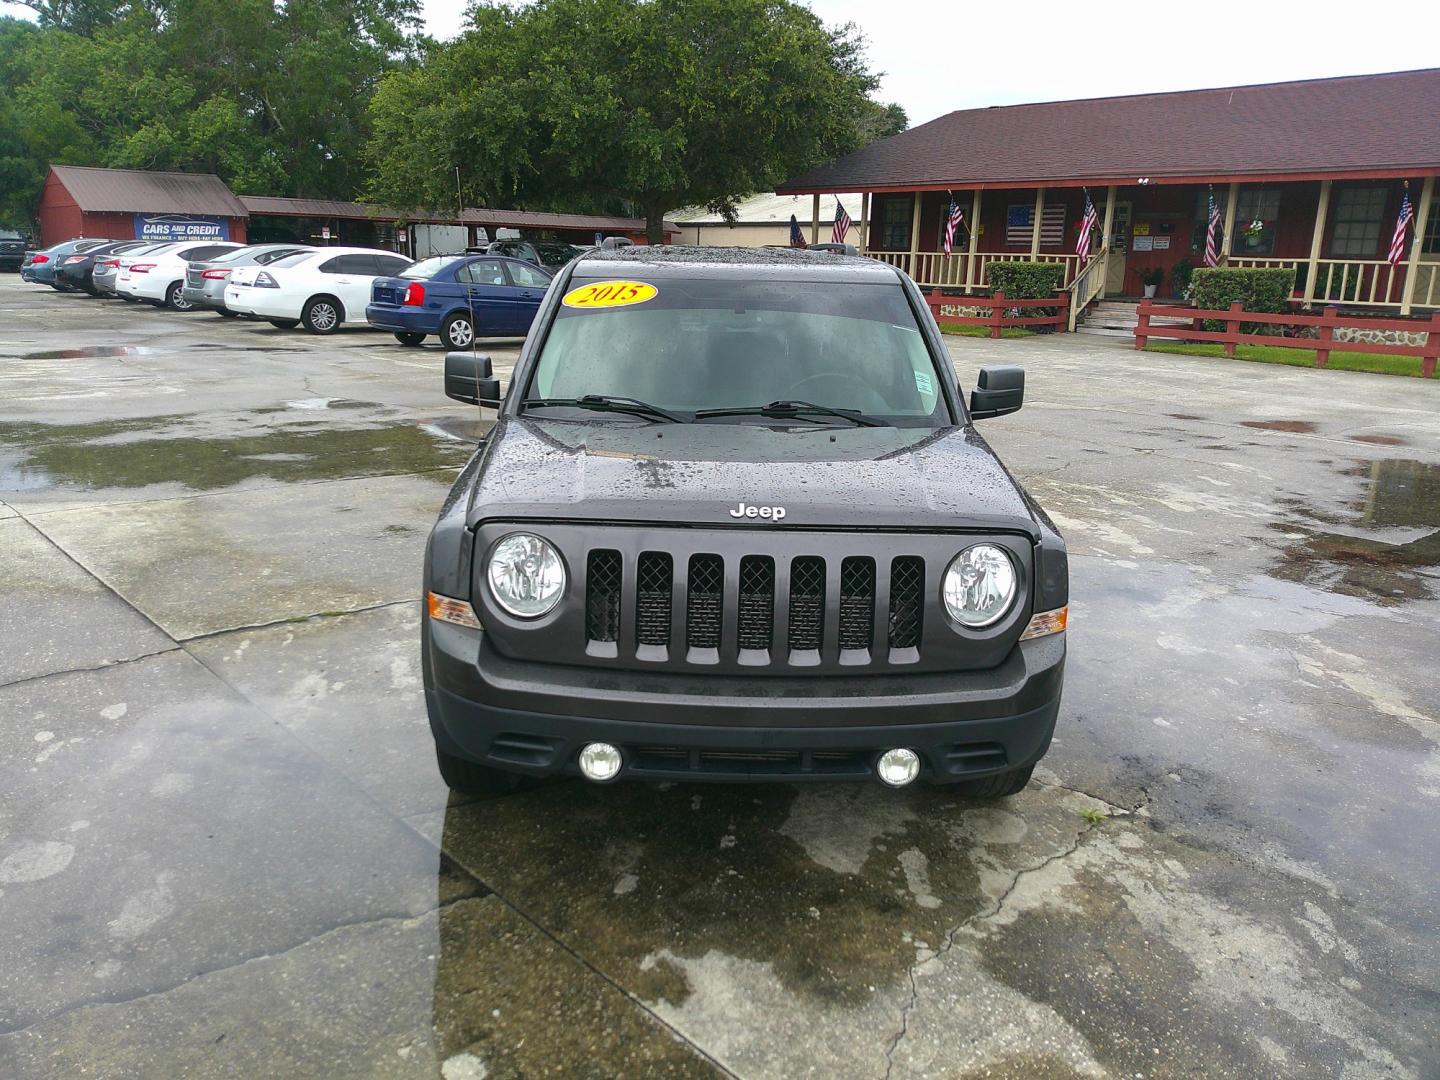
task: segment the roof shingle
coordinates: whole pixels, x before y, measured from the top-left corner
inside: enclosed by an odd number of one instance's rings
[[[243,218],[248,217],[247,210],[219,177],[213,174],[200,174],[113,169],[52,165],[52,172],[84,212],[180,213]]]
[[[1372,169],[1410,169],[1428,172],[1440,168],[1440,73],[1439,69],[1180,92],[1045,103],[957,111],[876,143],[778,186],[781,193],[852,191],[898,186],[1009,184],[1020,186],[1066,180],[1339,173]]]

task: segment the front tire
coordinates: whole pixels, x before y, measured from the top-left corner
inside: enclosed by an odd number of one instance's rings
[[[451,790],[465,794],[478,795],[496,795],[512,792],[520,786],[523,778],[519,775],[482,765],[448,754],[437,747],[436,751],[438,767],[443,780]]]
[[[447,349],[462,350],[471,348],[475,338],[475,330],[468,314],[458,312],[449,316],[442,325],[440,337]]]
[[[302,314],[302,321],[308,331],[315,334],[326,335],[336,332],[343,320],[343,312],[339,301],[332,298],[323,296],[314,298],[307,302]]]
[[[426,335],[422,333],[412,332],[395,332],[394,336],[402,345],[411,346],[419,346],[424,340]]]
[[[958,782],[951,787],[955,794],[969,798],[996,798],[1012,796],[1023,790],[1030,780],[1034,769],[1034,764],[1023,768],[1011,770],[980,779]]]
[[[177,281],[172,283],[167,289],[163,306],[179,312],[188,312],[194,310],[194,304],[183,297],[183,282]]]
[[[299,325],[299,320],[289,319],[269,319],[271,325],[277,328],[285,330],[293,329]]]

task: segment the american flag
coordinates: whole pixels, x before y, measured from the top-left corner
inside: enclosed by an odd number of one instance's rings
[[[844,243],[846,236],[852,225],[852,221],[837,197],[836,202],[836,209],[832,233],[832,243]]]
[[[1088,260],[1090,252],[1092,230],[1098,225],[1098,217],[1087,187],[1084,191],[1084,210],[1076,250],[1079,260],[1082,265]]]
[[[959,227],[963,221],[963,213],[952,197],[949,204],[943,242],[944,251],[947,255],[951,253],[956,235]]]
[[[794,248],[806,248],[808,247],[796,217],[793,213],[790,219],[790,246]]]
[[[1412,218],[1412,209],[1407,184],[1403,196],[1388,256],[1388,260],[1392,267],[1398,266],[1404,256],[1408,229]]]
[[[1212,192],[1208,198],[1208,210],[1207,217],[1204,262],[1207,267],[1214,267],[1218,265],[1219,257],[1219,237],[1221,229],[1221,220],[1219,207]]]

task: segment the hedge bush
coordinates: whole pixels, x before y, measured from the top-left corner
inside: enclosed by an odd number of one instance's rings
[[[1004,293],[1009,299],[1041,299],[1053,296],[1062,286],[1065,269],[1063,263],[1026,261],[1022,262],[990,262],[985,269],[992,291]]]
[[[1194,271],[1191,281],[1190,301],[1195,308],[1211,310],[1226,309],[1238,300],[1246,311],[1277,313],[1286,312],[1295,284],[1295,270],[1291,268],[1201,268]],[[1242,333],[1280,333],[1280,327],[1264,324],[1242,324]],[[1206,320],[1205,329],[1224,330],[1225,323],[1218,320]]]

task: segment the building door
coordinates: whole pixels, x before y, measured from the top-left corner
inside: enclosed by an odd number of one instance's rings
[[[1128,201],[1116,201],[1109,246],[1110,252],[1106,270],[1105,296],[1124,295],[1126,264],[1129,248],[1130,225],[1132,214],[1132,203]]]

